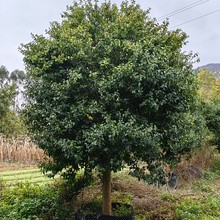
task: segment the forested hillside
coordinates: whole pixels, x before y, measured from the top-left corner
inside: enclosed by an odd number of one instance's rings
[[[198,68],[198,70],[205,69],[207,69],[211,71],[212,72],[216,72],[220,73],[220,63],[209,63],[211,64],[204,65]]]

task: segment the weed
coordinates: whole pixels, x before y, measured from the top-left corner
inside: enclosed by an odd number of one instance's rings
[[[117,203],[112,203],[112,207],[113,215],[116,216],[126,216],[134,213],[134,209],[133,206],[126,203],[122,203],[122,202],[119,203],[115,202]]]
[[[211,164],[210,169],[212,172],[216,172],[216,173],[220,174],[220,156],[218,156],[220,155],[216,156],[213,160]]]
[[[205,180],[214,180],[219,179],[219,177],[218,173],[208,170],[206,170],[202,173],[204,173],[204,176],[203,176]]]
[[[135,215],[135,220],[147,220],[148,219],[146,215],[140,214],[139,215]]]
[[[161,199],[164,201],[171,202],[175,202],[177,200],[177,196],[173,195],[175,194],[167,193],[162,193],[161,195]]]
[[[9,188],[6,187],[2,196],[0,204],[0,219],[14,220],[14,219],[18,220],[22,219],[51,219],[51,215],[53,219],[72,219],[73,214],[70,210],[69,204],[64,201],[60,199],[59,192],[61,186],[56,185],[56,187],[52,185],[46,185],[42,186],[35,184],[31,184],[25,183],[27,184],[20,184],[14,187]]]
[[[176,219],[189,220],[195,220],[199,219],[203,220],[208,219],[216,219],[216,220],[220,218],[220,200],[219,196],[211,196],[207,197],[202,197],[198,200],[193,199],[191,198],[187,198],[182,201],[183,202],[178,203],[177,208],[175,212],[175,215]]]
[[[193,187],[193,189],[198,191],[199,190],[203,192],[215,192],[215,188],[214,185],[213,185],[210,183],[204,180],[202,180],[197,182],[196,182]]]

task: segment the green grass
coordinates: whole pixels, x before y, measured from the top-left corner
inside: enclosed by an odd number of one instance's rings
[[[50,182],[53,182],[53,179],[47,177],[46,175],[42,174],[38,168],[34,168],[28,169],[30,168],[24,168],[26,169],[22,169],[9,171],[0,172],[0,179],[8,186],[13,186],[19,183],[27,183],[25,182],[32,183],[38,183],[42,184]],[[56,178],[58,178],[57,176]]]

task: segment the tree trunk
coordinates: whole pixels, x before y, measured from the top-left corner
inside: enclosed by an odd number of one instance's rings
[[[110,169],[106,169],[103,173],[103,193],[102,210],[102,214],[109,215],[111,215],[111,210],[112,212],[111,207],[111,171]]]

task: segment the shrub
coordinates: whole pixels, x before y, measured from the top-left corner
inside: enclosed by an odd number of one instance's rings
[[[14,187],[9,188],[4,188],[4,193],[1,193],[0,212],[0,219],[14,220],[14,219],[18,220],[23,219],[21,220],[30,219],[52,219],[56,220],[63,219],[72,219],[73,215],[70,211],[71,209],[67,206],[71,205],[60,198],[60,192],[63,184],[57,185],[52,185],[40,186],[36,184],[31,184],[27,183],[25,184],[20,184]]]
[[[211,170],[212,171],[216,173],[220,174],[220,157],[218,156],[219,157],[216,156],[213,160],[210,168]]]

